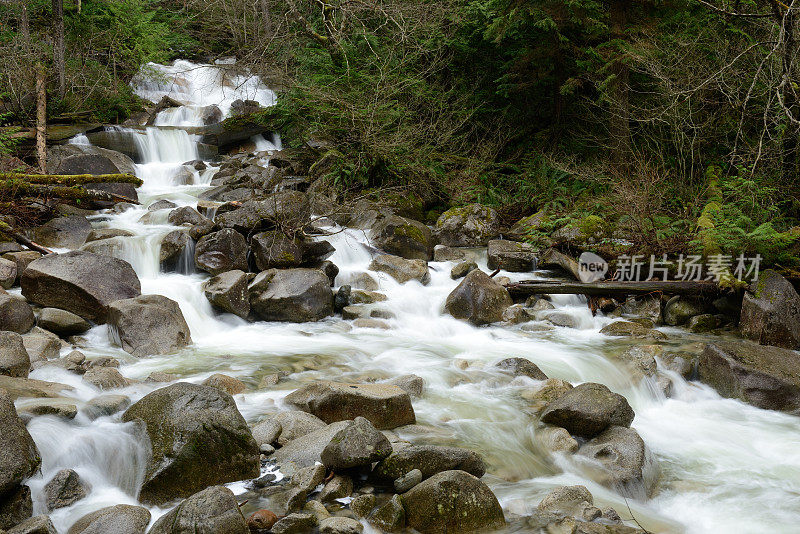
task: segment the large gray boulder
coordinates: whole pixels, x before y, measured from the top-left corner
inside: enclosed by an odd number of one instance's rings
[[[394,480],[415,469],[421,472],[423,478],[428,478],[440,472],[452,470],[460,470],[480,478],[485,474],[485,465],[483,460],[476,452],[456,447],[429,445],[412,445],[403,448],[393,453],[375,467],[373,474],[380,479],[387,481]]]
[[[115,301],[109,306],[108,327],[112,338],[127,352],[138,357],[171,353],[192,343],[190,331],[177,302],[160,295],[143,295],[133,298]]]
[[[272,269],[259,273],[249,287],[250,302],[251,310],[264,320],[271,321],[306,322],[320,320],[333,314],[333,294],[328,277],[321,270],[300,268],[282,270]]]
[[[386,384],[359,384],[319,381],[307,385],[291,393],[285,398],[286,402],[318,417],[327,423],[353,419],[361,415],[379,429],[390,429],[416,422],[415,416],[409,394],[397,386]]]
[[[611,426],[581,446],[576,455],[593,460],[587,466],[592,477],[601,484],[611,488],[626,497],[643,500],[649,497],[655,481],[655,464],[652,455],[637,432],[633,429],[619,426]]]
[[[120,504],[100,509],[82,517],[71,526],[67,534],[144,534],[151,519],[151,513],[145,507]]]
[[[800,410],[800,357],[797,352],[782,348],[760,345],[750,342],[718,341],[714,343],[706,345],[700,357],[698,368],[699,378],[716,389],[724,397],[738,398],[761,408],[778,410],[796,413]]]
[[[15,332],[5,331],[0,331],[0,375],[15,377],[27,378],[30,371],[31,365],[30,359],[24,345],[22,336]]]
[[[742,303],[740,323],[740,329],[742,336],[765,345],[771,345],[791,349],[797,349],[800,345],[800,297],[791,284],[783,276],[772,270],[766,270],[759,275],[759,279],[751,285],[750,290],[745,293]]]
[[[526,272],[531,271],[536,267],[537,253],[536,248],[529,244],[506,240],[490,240],[488,243],[488,259],[487,264],[488,268],[492,270],[501,269],[512,272]]]
[[[454,247],[465,247],[486,246],[490,240],[498,235],[500,227],[499,215],[491,208],[477,204],[471,204],[463,207],[452,208],[441,215],[437,221],[435,234],[441,244]]]
[[[76,249],[82,246],[86,241],[92,229],[90,222],[84,216],[76,215],[59,217],[50,220],[41,226],[35,228],[29,232],[32,239],[39,244],[46,247]]]
[[[569,390],[563,395],[550,403],[541,415],[542,422],[565,428],[572,434],[587,438],[591,438],[613,425],[629,427],[634,418],[634,412],[624,397],[609,390],[605,385],[594,383],[583,383]]]
[[[16,490],[22,481],[37,472],[42,461],[38,450],[24,423],[19,418],[11,397],[5,390],[0,389],[0,498]]]
[[[159,261],[161,270],[165,272],[171,272],[188,273],[192,271],[194,266],[193,259],[188,257],[192,250],[193,240],[185,230],[174,230],[163,237],[160,244],[159,255]]]
[[[392,453],[392,446],[387,437],[375,428],[373,424],[363,417],[356,417],[352,422],[333,437],[321,454],[322,463],[328,468],[334,470],[339,470],[370,465],[387,457]]]
[[[213,275],[232,270],[248,271],[247,252],[248,248],[245,238],[239,233],[230,229],[224,229],[204,236],[197,243],[195,249],[195,261],[196,267]]]
[[[23,522],[32,517],[33,513],[33,505],[30,488],[25,485],[21,485],[9,493],[0,497],[0,532],[4,532],[2,529],[10,528]]]
[[[311,265],[322,261],[330,256],[336,250],[326,241],[316,241],[294,235],[288,235],[280,230],[270,230],[253,235],[250,241],[254,260],[258,269],[263,270],[274,268],[287,268]]]
[[[327,427],[326,423],[317,417],[304,411],[295,410],[277,413],[265,419],[253,427],[253,435],[259,445],[277,443],[282,447],[289,442],[315,431]]]
[[[313,466],[317,463],[321,463],[321,455],[323,451],[337,433],[349,425],[351,421],[339,421],[308,433],[289,442],[274,453],[271,457],[280,467],[282,473],[289,476],[301,469]]]
[[[82,251],[73,251],[63,254],[51,254],[35,260],[28,265],[21,277],[22,293],[29,301],[45,307],[54,307],[72,312],[88,320],[98,323],[105,323],[109,305],[114,301],[135,297],[141,294],[141,287],[138,277],[129,263],[119,259]]]
[[[90,174],[94,175],[127,173],[132,175],[136,174],[133,160],[124,154],[116,151],[89,145],[65,144],[48,147],[47,162],[48,174]],[[117,183],[107,183],[87,184],[86,188],[117,194],[132,200],[138,201],[135,184],[115,182]],[[106,203],[102,203],[99,207],[111,207]]]
[[[10,331],[23,334],[29,331],[35,325],[35,317],[31,307],[26,300],[15,295],[7,294],[0,294],[0,331]]]
[[[405,259],[398,256],[390,255],[379,255],[373,259],[368,268],[374,271],[387,273],[400,283],[404,283],[412,280],[416,280],[426,286],[430,280],[430,275],[427,264],[424,260],[418,259]]]
[[[503,512],[497,499],[490,489],[477,478],[463,471],[452,470],[439,473],[420,483],[400,497],[406,513],[407,525],[424,534],[432,533],[441,534],[455,532],[462,533],[501,529],[505,524]]]
[[[208,486],[257,477],[260,469],[259,448],[231,396],[214,388],[186,383],[179,383],[151,392],[127,410],[122,417],[123,422],[142,421],[150,440],[152,452],[139,498],[144,503],[162,504],[180,497],[186,497]]]
[[[0,257],[0,288],[5,289],[10,289],[14,284],[17,279],[17,265],[14,261]]]
[[[300,228],[310,221],[310,206],[307,194],[297,191],[285,191],[270,195],[263,200],[250,200],[243,202],[239,208],[231,211],[219,212],[214,220],[221,228],[231,228],[248,235],[254,228],[269,228],[273,227],[290,228]]]
[[[369,231],[369,237],[372,243],[389,254],[408,259],[418,259],[427,261],[431,259],[434,242],[431,230],[423,223],[395,215],[389,215],[380,219],[374,227]]]
[[[236,498],[231,490],[222,486],[212,486],[197,493],[186,499],[158,520],[150,530],[148,534],[250,534],[246,521],[241,512]]]
[[[447,297],[445,305],[446,311],[455,318],[469,320],[472,324],[480,325],[502,321],[504,311],[513,304],[511,297],[507,290],[483,272],[479,270],[472,270]]]
[[[38,326],[60,336],[66,337],[83,333],[91,328],[91,324],[78,315],[68,311],[55,308],[45,308],[42,309],[37,322]]]
[[[250,312],[250,306],[248,288],[249,279],[248,274],[240,270],[231,270],[215,276],[204,283],[203,286],[204,294],[211,304],[223,311],[235,314],[246,319]]]

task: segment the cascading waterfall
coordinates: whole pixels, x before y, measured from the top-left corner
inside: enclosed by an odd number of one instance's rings
[[[599,506],[612,506],[629,520],[629,508],[638,521],[653,532],[793,532],[800,523],[800,418],[763,410],[718,396],[711,388],[673,376],[673,393],[669,399],[649,380],[637,382],[608,356],[619,352],[626,342],[602,336],[598,330],[613,319],[591,314],[581,297],[557,296],[552,300],[559,310],[574,315],[579,327],[531,333],[519,327],[475,327],[442,314],[444,300],[457,283],[449,278],[452,262],[431,262],[431,283],[425,287],[413,281],[402,285],[386,274],[370,272],[388,299],[378,306],[391,310],[390,330],[355,328],[337,317],[311,324],[249,323],[234,316],[215,314],[200,288],[207,275],[192,272],[188,255],[181,273],[159,273],[160,238],[176,228],[155,214],[151,225],[139,221],[151,203],[166,198],[180,206],[194,206],[216,170],[213,166],[186,181],[184,162],[198,158],[197,140],[178,127],[200,124],[202,107],[214,104],[226,115],[237,97],[255,99],[265,105],[274,104],[274,94],[256,79],[234,71],[232,65],[198,65],[182,60],[168,66],[148,65],[159,77],[138,80],[135,92],[156,102],[165,94],[189,105],[161,112],[155,126],[133,132],[140,158],[135,170],[145,183],[140,189],[141,206],[97,217],[96,225],[129,230],[135,236],[119,238],[119,256],[131,262],[141,279],[143,292],[162,294],[178,302],[191,330],[194,345],[174,355],[136,359],[111,344],[106,327],[96,327],[87,333],[86,357],[113,356],[122,362],[121,372],[127,377],[142,380],[155,371],[173,372],[186,381],[198,382],[219,371],[256,385],[264,375],[287,369],[294,374],[277,388],[235,395],[236,404],[249,422],[280,406],[285,395],[309,379],[364,380],[414,373],[425,379],[425,395],[413,401],[419,425],[399,432],[403,438],[472,448],[485,457],[490,470],[485,478],[508,513],[530,513],[544,494],[557,485],[586,484]],[[538,450],[535,440],[536,428],[519,394],[533,384],[522,376],[510,382],[491,367],[499,359],[517,356],[534,360],[547,375],[575,382],[598,381],[625,395],[637,414],[633,425],[653,452],[660,468],[655,496],[648,501],[626,500],[588,478],[586,467],[567,456],[552,459]],[[51,515],[60,533],[89,511],[113,504],[134,503],[147,458],[140,434],[113,416],[90,421],[80,415],[70,422],[37,416],[28,426],[43,455],[42,475],[31,481],[36,513],[45,513],[41,487],[58,469],[73,468],[92,485],[91,496]],[[340,269],[337,286],[366,273],[372,254],[362,231],[345,229],[326,238],[337,248],[331,259]],[[33,371],[30,377],[72,384],[79,404],[101,394],[76,376],[50,367]],[[159,386],[141,382],[118,390],[135,401]],[[280,138],[254,138],[257,150],[280,149]],[[701,336],[682,333],[686,345],[703,340]],[[477,257],[480,268],[487,270],[485,253]],[[154,521],[164,510],[153,509]],[[84,137],[72,142],[89,143]]]

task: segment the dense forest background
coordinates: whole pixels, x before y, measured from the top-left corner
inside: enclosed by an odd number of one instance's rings
[[[538,214],[528,229],[531,241],[547,238],[566,224],[611,243],[619,236],[635,243],[639,253],[760,253],[767,262],[791,268],[798,264],[800,149],[800,0],[669,0],[662,2],[619,0],[51,0],[7,0],[0,3],[0,120],[0,155],[14,155],[13,127],[30,127],[35,121],[35,75],[38,67],[48,72],[48,123],[79,121],[121,122],[144,107],[128,85],[148,61],[165,62],[178,58],[206,61],[233,56],[278,92],[278,104],[257,116],[280,133],[288,147],[314,146],[326,163],[322,178],[344,198],[377,189],[403,197],[428,223],[449,206],[475,201],[495,206],[509,225],[523,216]]]

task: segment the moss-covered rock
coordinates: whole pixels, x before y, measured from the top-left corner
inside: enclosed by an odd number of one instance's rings
[[[504,312],[513,302],[507,290],[480,270],[472,270],[448,296],[444,308],[455,318],[468,320],[474,324],[479,325],[502,321]]]
[[[214,388],[186,383],[179,383],[151,392],[127,410],[122,417],[124,422],[141,421],[150,439],[151,453],[140,494],[140,500],[145,503],[162,504],[181,497],[186,497],[209,486],[251,478],[258,476],[260,467],[260,455],[258,446],[231,396]]]
[[[427,260],[431,259],[434,245],[431,230],[425,225],[417,221],[394,215],[390,215],[380,219],[370,232],[369,236],[375,245],[388,253],[408,259],[416,259]]]
[[[449,246],[486,246],[488,242],[499,234],[500,225],[498,213],[491,208],[476,203],[461,207],[452,208],[441,215],[437,221],[435,233],[441,244]]]

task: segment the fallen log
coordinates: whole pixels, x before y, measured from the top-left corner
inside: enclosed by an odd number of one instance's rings
[[[106,183],[131,183],[138,187],[142,185],[143,181],[135,176],[130,174],[110,174],[92,175],[88,174],[76,175],[31,174],[13,173],[0,173],[0,181],[15,180],[19,180],[33,184],[52,185],[64,185],[68,186],[89,184]]]
[[[625,297],[631,295],[640,295],[654,293],[662,293],[674,295],[704,295],[709,296],[718,295],[724,292],[715,281],[639,281],[626,282],[604,281],[588,283],[568,281],[536,280],[528,280],[505,285],[512,296],[519,297],[540,294],[579,294],[593,296]]]
[[[65,200],[84,202],[95,201],[116,203],[123,202],[134,204],[140,204],[136,200],[112,193],[90,189],[85,189],[79,185],[72,186],[54,185],[34,184],[29,182],[14,180],[0,181],[0,193],[13,197],[36,197],[59,198]]]
[[[32,241],[12,228],[11,226],[0,220],[0,232],[11,238],[19,244],[42,254],[51,254],[52,251]]]
[[[538,259],[537,267],[541,269],[550,269],[559,268],[571,274],[576,279],[580,279],[579,266],[578,261],[568,255],[564,254],[553,248],[550,248],[543,253]]]

